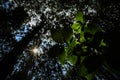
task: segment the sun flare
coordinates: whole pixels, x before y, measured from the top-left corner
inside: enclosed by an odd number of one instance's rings
[[[33,48],[32,52],[36,54],[37,52],[38,54],[38,48],[34,47],[36,48]]]

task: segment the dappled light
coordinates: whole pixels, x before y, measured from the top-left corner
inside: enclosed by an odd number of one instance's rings
[[[38,48],[37,49],[36,47],[32,49],[32,53],[33,55],[37,55],[39,51]]]
[[[112,80],[119,80],[120,72],[119,58],[118,53],[120,52],[118,47],[120,43],[118,37],[120,33],[120,25],[119,20],[120,16],[119,12],[120,3],[113,0],[73,0],[37,0],[33,1],[23,0],[1,0],[0,3],[0,80],[105,80],[103,79]]]

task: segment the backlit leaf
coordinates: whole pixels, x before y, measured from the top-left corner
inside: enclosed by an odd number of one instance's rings
[[[82,32],[81,31],[81,27],[79,23],[75,23],[72,25],[72,29],[78,33]]]
[[[81,42],[85,42],[86,40],[84,36],[84,32],[81,32],[80,35],[80,40]]]
[[[83,16],[82,12],[78,12],[76,15],[76,21],[78,22],[79,21],[83,23],[84,22],[83,17]]]
[[[107,46],[107,45],[103,40],[102,38],[100,45],[98,46]]]
[[[78,43],[79,45],[79,43],[76,38],[72,38],[71,44],[70,45],[72,48],[76,46]]]
[[[72,55],[68,57],[68,61],[72,64],[74,64],[72,65],[76,64],[77,60],[78,57],[74,55]]]

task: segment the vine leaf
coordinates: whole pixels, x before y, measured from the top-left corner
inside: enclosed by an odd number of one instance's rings
[[[79,43],[76,38],[72,38],[72,40],[70,44],[70,47],[74,48],[78,43],[79,45]]]
[[[54,41],[61,43],[63,42],[63,38],[64,38],[62,34],[61,30],[52,30],[51,33],[52,34],[51,37],[52,37]]]
[[[84,22],[83,17],[83,16],[82,12],[78,12],[76,15],[76,21],[78,22],[82,22],[83,23]]]
[[[59,54],[58,59],[62,65],[64,65],[66,61],[66,56],[65,51],[60,55]]]
[[[68,41],[72,38],[73,34],[73,29],[72,31],[71,27],[66,27],[64,28],[63,29],[63,33],[65,42],[66,41]]]
[[[49,49],[48,53],[47,53],[50,58],[58,57],[60,55],[64,52],[64,46],[62,46],[57,44],[53,46]]]
[[[76,64],[77,60],[78,57],[74,55],[70,56],[68,56],[68,60],[72,65]]]
[[[81,32],[80,35],[80,40],[81,42],[85,42],[86,40],[84,36],[84,32]]]
[[[103,39],[102,39],[99,46],[101,47],[102,46],[107,46],[107,45],[104,41]]]
[[[75,23],[72,25],[72,29],[78,33],[81,33],[81,27],[79,23]]]

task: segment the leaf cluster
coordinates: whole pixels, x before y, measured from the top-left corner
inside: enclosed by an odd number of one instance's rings
[[[55,29],[51,31],[53,40],[61,44],[64,43],[64,48],[61,53],[57,54],[59,53],[55,52],[61,64],[63,65],[67,62],[68,62],[72,65],[77,66],[77,72],[79,75],[80,76],[84,77],[89,78],[89,79],[93,77],[94,72],[100,67],[104,60],[102,55],[101,54],[101,49],[104,49],[102,48],[107,47],[107,45],[104,41],[103,36],[102,38],[103,33],[101,27],[93,23],[88,22],[90,21],[85,20],[84,16],[82,12],[78,12],[76,15],[76,20],[71,27],[66,27],[66,25],[63,29],[59,29],[55,30]],[[61,51],[56,50],[59,52]]]

